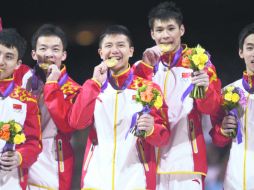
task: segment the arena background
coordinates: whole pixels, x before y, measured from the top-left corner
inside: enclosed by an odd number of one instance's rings
[[[23,62],[33,67],[34,63],[30,55],[31,50],[30,43],[31,35],[41,24],[48,23],[53,23],[59,25],[66,33],[69,41],[68,52],[68,57],[65,63],[69,72],[70,76],[80,84],[92,76],[93,68],[101,61],[97,53],[98,45],[96,40],[101,31],[107,26],[111,24],[121,24],[127,26],[130,30],[133,36],[135,49],[134,57],[129,61],[132,63],[141,58],[142,52],[148,47],[152,46],[154,43],[151,38],[147,22],[147,14],[152,7],[158,4],[162,0],[124,0],[126,1],[106,0],[81,1],[73,0],[18,0],[0,0],[0,15],[3,21],[3,27],[7,28],[14,27],[25,37],[29,45],[26,55]],[[254,0],[174,0],[181,9],[184,15],[184,23],[186,31],[182,41],[190,46],[194,46],[199,43],[211,54],[213,63],[216,67],[218,75],[221,78],[223,86],[238,79],[242,75],[245,65],[238,55],[238,34],[243,26],[254,21]],[[221,185],[228,156],[228,147],[224,148],[217,148],[212,145],[208,133],[209,129],[204,129],[206,135],[209,170],[206,180],[206,190],[213,190],[221,189]],[[75,190],[79,188],[81,168],[87,132],[89,130],[82,130],[74,134],[72,141],[75,149],[76,159],[75,171],[72,189]]]

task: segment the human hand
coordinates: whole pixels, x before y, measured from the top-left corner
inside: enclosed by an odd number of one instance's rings
[[[4,171],[6,172],[11,171],[16,168],[20,165],[20,157],[16,151],[9,151],[5,152],[1,155],[0,160],[0,170]]]
[[[47,78],[47,81],[58,81],[59,77],[60,77],[61,73],[60,69],[56,66],[58,65],[52,64],[48,67],[48,71],[47,73],[49,74]]]
[[[155,46],[147,49],[143,52],[143,56],[142,61],[149,65],[153,66],[158,62],[159,62],[161,55],[162,55],[161,50],[158,46]]]
[[[94,68],[93,77],[95,79],[99,82],[101,83],[99,84],[104,84],[102,83],[106,80],[107,76],[107,72],[108,68],[106,64],[103,62],[101,63]]]
[[[142,130],[146,132],[146,134],[150,134],[152,131],[154,127],[154,117],[149,114],[143,114],[138,118],[137,123],[137,128],[140,132]]]
[[[231,115],[228,115],[224,117],[222,123],[222,133],[226,136],[230,137],[234,137],[236,136],[237,122],[235,117]]]
[[[192,75],[192,84],[199,86],[202,86],[206,89],[209,85],[209,77],[207,73],[203,70],[199,71],[194,71]]]

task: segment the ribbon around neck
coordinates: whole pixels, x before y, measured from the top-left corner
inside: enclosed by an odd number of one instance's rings
[[[39,86],[38,81],[41,80],[44,82],[47,82],[43,80],[46,80],[46,76],[43,75],[45,75],[42,70],[38,70],[39,68],[39,63],[37,63],[34,68],[33,70],[32,79],[32,90],[37,90]],[[58,81],[58,83],[60,87],[64,84],[65,84],[68,79],[68,76],[67,71]]]
[[[122,87],[117,86],[117,85],[114,78],[112,76],[110,72],[110,70],[108,70],[107,73],[107,78],[105,82],[103,84],[101,88],[101,92],[105,92],[103,91],[108,87],[108,83],[110,83],[112,87],[116,90],[124,90],[129,86],[133,79],[133,71],[130,72],[127,78],[123,84]]]
[[[9,97],[9,95],[12,91],[14,88],[14,81],[11,81],[11,82],[3,93],[0,92],[0,97],[6,98],[8,95]]]
[[[254,86],[251,88],[247,81],[243,78],[242,79],[242,84],[244,88],[248,93],[253,94],[254,92]]]
[[[158,61],[154,66],[154,74],[158,71],[159,63],[160,62],[162,62],[162,63],[165,67],[169,67],[170,69],[174,67],[178,62],[179,58],[181,57],[182,51],[183,50],[182,47],[175,53],[173,61],[168,65],[164,63],[163,59],[161,58],[163,57],[160,57],[159,62]]]

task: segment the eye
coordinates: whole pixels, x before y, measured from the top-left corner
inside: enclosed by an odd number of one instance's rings
[[[46,48],[45,47],[41,47],[37,50],[44,51],[46,51]]]
[[[111,48],[112,46],[112,44],[106,44],[102,47],[107,48]]]
[[[13,60],[14,58],[14,56],[12,55],[6,55],[6,59],[9,60]]]
[[[249,51],[252,51],[253,49],[253,47],[252,46],[248,46],[246,49]]]
[[[159,33],[163,31],[163,29],[159,28],[155,30],[155,31]]]
[[[119,44],[118,47],[121,47],[119,48],[124,47],[125,47],[125,44]]]
[[[169,27],[168,30],[171,31],[175,30],[175,27]]]
[[[59,52],[61,50],[58,48],[54,48],[53,51],[55,52]]]

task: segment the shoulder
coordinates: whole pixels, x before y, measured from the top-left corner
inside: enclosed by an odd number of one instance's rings
[[[15,83],[19,85],[20,86],[24,87],[26,85],[27,81],[32,75],[33,74],[32,69],[28,66],[24,64],[21,64],[18,69],[15,70],[14,75],[14,79]]]
[[[67,81],[61,86],[61,89],[65,95],[70,95],[75,94],[80,90],[81,86],[69,77]]]
[[[242,87],[242,79],[239,79],[229,84],[224,87],[225,88],[229,86],[240,87]]]
[[[10,97],[18,100],[22,102],[32,102],[37,103],[37,101],[35,97],[29,92],[25,89],[19,86],[15,86],[11,94],[10,93]]]

